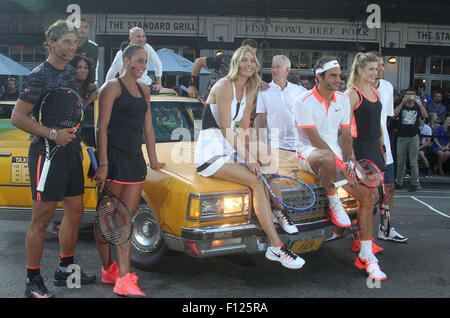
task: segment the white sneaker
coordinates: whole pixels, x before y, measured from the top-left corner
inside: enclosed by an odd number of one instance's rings
[[[267,249],[265,255],[267,259],[280,262],[284,267],[291,269],[300,269],[306,262],[300,257],[292,252],[284,245],[278,249],[270,245]]]
[[[273,213],[273,219],[274,223],[279,224],[284,231],[290,234],[298,233],[298,229],[297,228],[291,219],[288,215],[279,210],[274,210]]]
[[[358,268],[362,270],[365,270],[369,277],[375,280],[377,280],[382,281],[387,279],[387,275],[383,272],[381,270],[378,264],[378,259],[372,254],[368,257],[367,258],[363,258],[358,254],[354,262],[354,265]]]
[[[344,228],[352,227],[351,226],[351,221],[343,206],[341,202],[339,201],[338,203],[332,204],[329,205],[328,213],[330,214],[332,223],[339,227]]]
[[[381,224],[380,227],[378,229],[378,238],[382,240],[389,240],[401,243],[405,242],[409,239],[408,238],[400,234],[396,231],[394,227],[391,227],[390,230],[389,236],[385,236],[384,232],[381,228]]]

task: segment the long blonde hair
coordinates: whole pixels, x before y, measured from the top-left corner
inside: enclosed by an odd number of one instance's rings
[[[230,64],[230,68],[228,73],[225,78],[229,79],[233,81],[236,80],[240,64],[242,60],[245,53],[247,52],[251,52],[256,61],[256,69],[254,73],[251,77],[247,79],[246,86],[249,92],[255,91],[258,87],[260,83],[260,78],[259,74],[260,66],[259,62],[255,54],[251,49],[246,46],[242,46],[236,50],[233,55]]]
[[[347,88],[350,89],[354,87],[352,86],[357,86],[360,80],[360,76],[358,71],[358,67],[363,68],[370,62],[378,62],[377,56],[375,54],[368,52],[370,53],[364,53],[360,52],[355,56],[351,69],[349,77],[347,84]]]

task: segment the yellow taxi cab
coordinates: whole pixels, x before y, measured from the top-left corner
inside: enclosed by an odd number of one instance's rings
[[[155,269],[164,263],[169,251],[178,251],[194,257],[209,257],[229,254],[250,253],[258,253],[266,250],[268,242],[258,222],[252,207],[252,194],[250,189],[241,185],[221,180],[199,176],[196,171],[193,161],[195,142],[201,126],[202,105],[198,100],[186,97],[156,95],[151,97],[153,124],[156,136],[158,160],[167,164],[162,170],[152,170],[148,163],[148,172],[143,189],[141,203],[133,219],[132,250],[132,264],[136,267],[145,270]],[[31,214],[31,197],[27,164],[30,136],[12,126],[9,121],[14,102],[0,102],[0,219],[19,220],[28,220]],[[327,213],[328,201],[325,191],[320,185],[316,177],[298,169],[293,159],[287,153],[280,151],[280,173],[296,176],[310,185],[314,190],[317,198],[314,206],[308,211],[298,212],[288,211],[299,231],[296,235],[290,235],[278,228],[280,237],[293,252],[300,254],[314,251],[320,248],[325,238],[331,235],[334,228]],[[85,182],[85,215],[82,222],[92,222],[97,200],[95,183],[86,177]],[[90,119],[82,125],[84,169],[86,175],[90,164],[86,149],[87,145],[94,145],[94,113],[91,109]],[[339,195],[348,213],[354,219],[358,208],[357,202],[344,191],[340,190]],[[282,188],[283,197],[291,197],[297,200],[303,200],[305,193]],[[54,219],[61,219],[62,209],[59,205]],[[149,162],[144,144],[143,146],[144,158]]]

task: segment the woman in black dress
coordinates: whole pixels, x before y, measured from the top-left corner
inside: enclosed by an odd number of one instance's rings
[[[137,81],[147,69],[147,53],[143,48],[137,45],[131,45],[122,52],[126,70],[124,74],[118,78],[114,78],[103,85],[99,95],[99,116],[97,136],[99,168],[93,178],[97,181],[101,192],[104,184],[127,205],[133,216],[139,204],[143,185],[147,172],[147,167],[142,152],[142,135],[144,134],[146,147],[152,170],[164,167],[164,163],[158,163],[155,146],[155,140],[150,107],[150,91],[149,87]],[[117,247],[118,264],[112,261],[110,248],[96,231],[96,239],[103,266],[102,271],[102,283],[115,284],[113,292],[125,296],[146,296],[137,285],[138,276],[130,273],[131,241]]]

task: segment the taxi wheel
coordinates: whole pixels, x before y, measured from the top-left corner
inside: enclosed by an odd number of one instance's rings
[[[133,266],[139,269],[150,271],[158,269],[162,264],[164,260],[168,255],[169,250],[164,240],[161,228],[150,206],[144,203],[139,206],[133,218],[132,249],[131,261]]]

